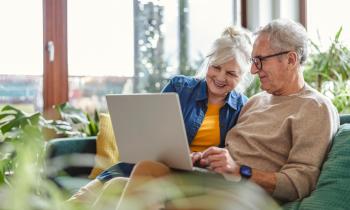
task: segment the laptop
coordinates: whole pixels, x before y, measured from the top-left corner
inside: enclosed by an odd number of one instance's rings
[[[142,160],[148,160],[159,161],[172,168],[184,170],[192,170],[193,168],[186,133],[178,95],[175,93],[154,93],[150,94],[137,94],[121,95],[115,94],[106,96],[108,109],[110,114],[113,128],[116,139],[121,161],[129,163],[136,163]]]

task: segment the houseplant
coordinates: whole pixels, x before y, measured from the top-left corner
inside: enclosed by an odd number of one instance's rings
[[[319,91],[324,94],[331,99],[334,105],[335,105],[339,112],[350,112],[350,81],[349,83],[350,75],[350,49],[341,42],[340,38],[342,31],[342,26],[336,34],[331,43],[329,47],[323,50],[321,45],[314,42],[310,40],[311,46],[311,53],[307,62],[304,73],[305,79],[308,83]]]
[[[99,131],[99,113],[95,110],[92,117],[89,113],[87,113],[80,109],[73,107],[70,103],[66,102],[66,103],[59,104],[54,106],[63,121],[69,123],[72,128],[73,129],[62,134],[64,134],[64,136],[96,136]]]
[[[45,144],[43,128],[53,129],[58,133],[71,129],[70,125],[66,122],[60,121],[45,120],[40,113],[28,114],[10,105],[6,105],[0,112],[0,197],[2,201],[0,204],[0,209],[12,209],[16,210],[23,209],[67,209],[64,205],[62,192],[59,191],[49,180],[45,179],[43,172],[44,167],[43,164],[45,148]]]

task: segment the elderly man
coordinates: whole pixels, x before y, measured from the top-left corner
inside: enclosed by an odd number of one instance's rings
[[[331,140],[339,125],[339,116],[331,102],[324,96],[306,84],[303,77],[302,66],[307,57],[307,35],[305,30],[301,25],[290,20],[274,20],[256,33],[257,37],[253,47],[251,73],[259,76],[261,87],[264,91],[252,97],[244,107],[235,126],[228,134],[226,138],[226,149],[210,148],[202,155],[202,164],[209,165],[215,171],[220,173],[240,175],[251,180],[261,186],[275,198],[281,201],[290,201],[303,198],[311,193],[315,188],[322,164],[330,144]]]

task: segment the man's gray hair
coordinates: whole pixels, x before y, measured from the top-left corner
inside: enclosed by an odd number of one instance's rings
[[[259,36],[263,34],[267,34],[271,49],[277,52],[293,50],[297,52],[300,64],[304,64],[307,58],[308,52],[308,37],[307,33],[305,29],[301,24],[288,19],[277,19],[272,21],[267,25],[255,32],[256,35]]]

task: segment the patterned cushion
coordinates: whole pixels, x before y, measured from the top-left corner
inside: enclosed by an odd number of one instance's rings
[[[300,209],[304,210],[313,209],[318,210],[341,209],[348,209],[350,198],[350,124],[342,124],[340,127],[334,139],[332,147],[324,164],[315,191],[308,197],[300,201],[290,203],[284,206],[284,209]]]
[[[95,163],[96,163],[89,176],[89,178],[93,179],[94,178],[98,175],[104,170],[115,164],[118,160],[119,159],[119,155],[114,134],[110,117],[108,114],[101,113],[100,116],[100,121],[99,126],[100,130],[97,136],[96,143],[96,158]]]

